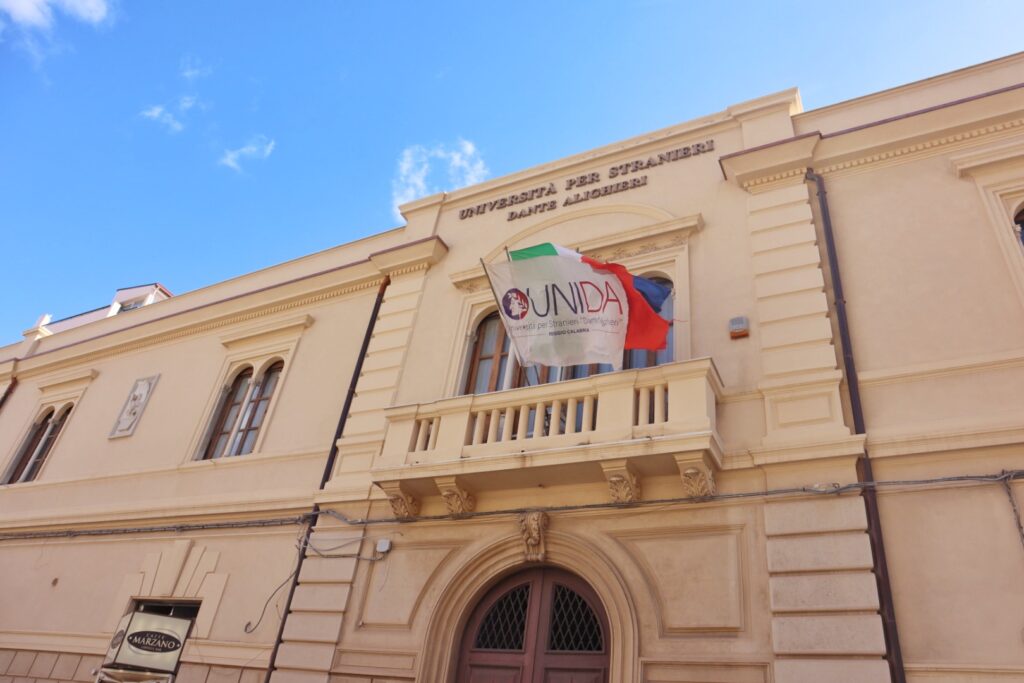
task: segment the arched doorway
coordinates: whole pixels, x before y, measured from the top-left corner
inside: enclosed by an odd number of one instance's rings
[[[566,571],[551,567],[540,567],[515,574],[494,586],[475,607],[462,636],[457,683],[604,683],[608,680],[609,660],[608,620],[597,595],[582,579]]]

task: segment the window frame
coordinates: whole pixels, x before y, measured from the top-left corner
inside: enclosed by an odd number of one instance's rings
[[[87,387],[99,373],[91,367],[51,373],[40,377],[35,383],[40,395],[30,418],[19,432],[24,436],[13,443],[6,457],[0,478],[0,486],[37,483],[53,460],[54,454],[64,436],[70,428],[68,424],[84,398]],[[24,455],[28,440],[43,418],[52,411],[52,416],[58,416],[66,411],[63,421],[58,431],[54,436],[33,475],[32,479],[7,483],[19,459]]]
[[[248,456],[259,456],[263,451],[263,446],[278,403],[286,385],[300,341],[306,329],[314,323],[314,317],[305,313],[298,313],[269,320],[261,319],[221,334],[220,341],[225,349],[223,361],[199,420],[195,423],[194,432],[183,458],[183,463],[208,463],[212,461],[236,460],[236,457],[204,458],[217,414],[221,407],[224,390],[245,366],[253,367],[255,378],[261,378],[274,362],[280,361],[284,364],[273,394],[265,412],[259,433]]]
[[[291,364],[280,354],[273,354],[255,361],[247,360],[231,363],[228,371],[219,385],[213,411],[209,411],[203,437],[200,441],[195,460],[200,461],[221,460],[259,453],[266,434],[266,427],[271,418],[284,382],[284,375]],[[255,436],[250,450],[243,452],[245,433],[254,429],[243,426],[247,421],[251,425],[253,415],[258,407],[253,402],[266,400],[267,406],[263,412],[260,424],[255,429]],[[241,395],[241,401],[237,402],[238,410],[231,422],[230,430],[224,431],[228,416],[236,403],[230,399],[238,392],[233,389],[242,376],[247,376]],[[262,392],[267,374],[279,367],[272,392],[269,398],[257,397],[257,392]],[[227,434],[223,449],[211,450],[219,436]]]
[[[1016,216],[1024,207],[1024,142],[1020,141],[1009,143],[999,140],[995,143],[977,148],[949,158],[959,178],[973,182],[988,215],[988,220],[977,223],[987,223],[1002,254],[1018,301],[1024,306],[1024,244],[1016,224]]]
[[[21,441],[13,459],[9,463],[3,474],[2,485],[8,485],[26,483],[37,479],[65,425],[74,404],[69,403],[59,407],[47,406],[33,421],[30,429]]]

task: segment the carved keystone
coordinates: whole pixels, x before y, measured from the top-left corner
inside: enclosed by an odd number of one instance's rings
[[[716,494],[713,461],[705,454],[695,455],[675,455],[676,463],[681,475],[685,497],[694,498],[706,498]]]
[[[641,500],[641,488],[640,479],[633,465],[625,458],[601,462],[601,466],[608,482],[612,501],[618,503],[632,503]]]
[[[546,558],[545,535],[549,520],[548,515],[541,511],[522,512],[518,517],[519,524],[525,546],[524,551],[524,557],[526,562],[543,562]]]
[[[393,510],[395,517],[402,519],[410,519],[416,516],[419,512],[420,508],[420,501],[402,487],[402,483],[398,481],[391,482],[379,482],[378,485],[384,492],[387,496]]]
[[[475,497],[465,486],[461,478],[456,476],[435,478],[435,483],[442,496],[450,514],[457,516],[472,512],[475,508]]]

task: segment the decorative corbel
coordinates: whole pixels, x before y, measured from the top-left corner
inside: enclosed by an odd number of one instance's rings
[[[388,482],[379,482],[378,485],[384,492],[387,496],[393,510],[395,517],[402,519],[410,519],[418,515],[420,508],[420,501],[405,489],[400,481],[392,481]]]
[[[435,478],[435,483],[441,495],[450,514],[458,516],[471,512],[475,509],[475,497],[468,489],[460,477],[453,476]]]
[[[711,458],[705,454],[682,454],[674,456],[681,476],[685,496],[692,498],[705,498],[713,496],[716,492],[714,474],[714,469]]]
[[[641,487],[640,478],[636,472],[634,466],[625,458],[601,462],[601,466],[608,483],[612,500],[616,503],[633,503],[641,500]]]
[[[543,562],[546,558],[545,535],[549,520],[548,515],[541,511],[522,512],[518,517],[519,524],[525,546],[524,551],[524,559],[528,562]]]

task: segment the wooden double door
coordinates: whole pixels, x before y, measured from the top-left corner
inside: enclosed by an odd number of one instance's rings
[[[566,571],[549,567],[541,567],[518,573],[502,581],[489,591],[476,607],[468,622],[462,639],[457,681],[461,683],[604,683],[608,680],[609,658],[608,620],[597,595],[582,579]]]

